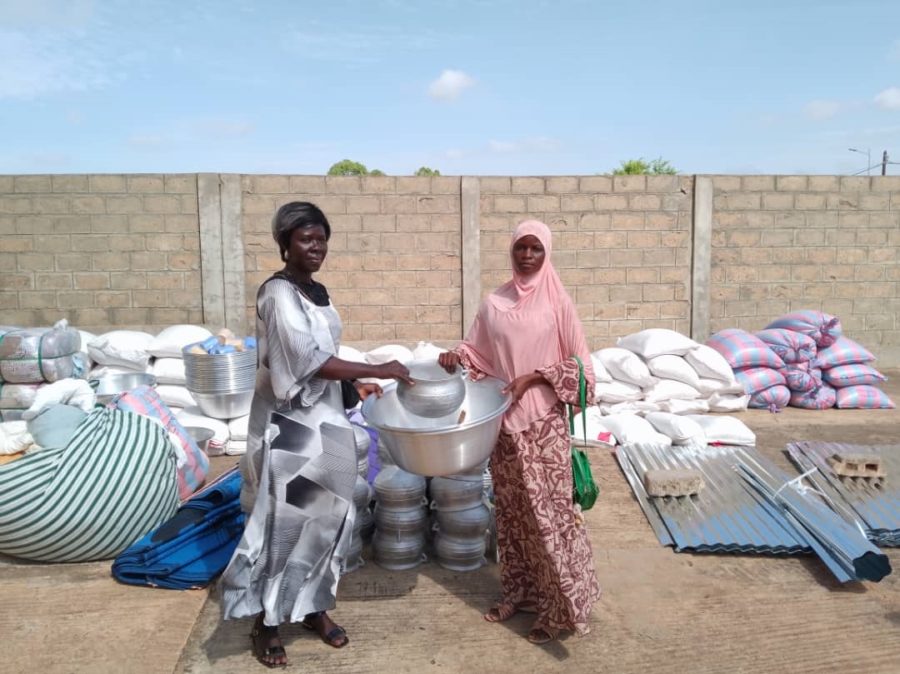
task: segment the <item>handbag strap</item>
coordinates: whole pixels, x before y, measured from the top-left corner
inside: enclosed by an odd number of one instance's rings
[[[581,411],[583,430],[583,437],[585,445],[587,441],[586,434],[586,409],[587,405],[586,386],[586,381],[584,375],[584,369],[583,364],[579,356],[575,355],[571,357],[577,362],[579,370],[579,400]],[[574,424],[574,416],[572,406],[569,404],[569,419],[570,435],[574,436],[575,431]]]

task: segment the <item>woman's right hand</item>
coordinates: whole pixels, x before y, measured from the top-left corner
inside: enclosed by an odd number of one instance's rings
[[[438,362],[448,373],[453,374],[456,370],[457,366],[459,366],[461,361],[459,354],[453,351],[447,351],[440,354],[438,358]]]
[[[376,366],[376,372],[375,376],[381,379],[396,379],[401,380],[411,385],[415,385],[409,376],[409,371],[407,367],[398,361],[394,360],[389,362]]]

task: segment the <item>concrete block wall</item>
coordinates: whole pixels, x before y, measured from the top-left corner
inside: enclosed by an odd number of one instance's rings
[[[246,280],[247,326],[255,325],[255,292],[261,282],[283,266],[271,233],[271,219],[279,206],[292,200],[312,201],[325,212],[333,229],[328,258],[319,279],[326,285],[344,320],[344,341],[366,348],[392,342],[412,344],[419,340],[454,342],[461,336],[460,177],[398,177],[386,176],[344,177],[255,175],[242,178],[242,203]]]
[[[64,317],[72,324],[87,330],[108,330],[110,326],[154,328],[181,322],[202,322],[197,189],[196,175],[30,175],[0,177],[0,325],[48,325]]]
[[[900,357],[900,176],[713,176],[713,213],[710,323],[712,331],[731,326],[757,331],[786,311],[808,308],[819,309],[839,316],[846,334],[871,349],[883,362],[898,364]]]
[[[485,177],[480,179],[481,273],[483,294],[510,279],[509,245],[511,233],[520,220],[535,218],[549,224],[554,234],[552,261],[576,304],[592,349],[615,344],[616,338],[647,327],[663,327],[690,334],[691,219],[693,179],[688,176],[560,176],[556,177]]]
[[[345,177],[217,174],[156,175],[50,175],[0,176],[0,325],[48,325],[63,317],[83,329],[141,328],[153,331],[178,322],[204,323],[212,328],[253,329],[255,290],[281,264],[269,224],[278,206],[292,199],[310,200],[322,206],[334,226],[331,253],[322,274],[345,320],[345,342],[365,348],[391,341],[411,345],[420,339],[449,344],[461,338],[480,297],[509,278],[508,239],[516,223],[531,216],[546,221],[554,231],[554,262],[575,301],[594,349],[614,343],[617,337],[647,327],[668,327],[702,339],[706,332],[733,326],[759,330],[780,313],[799,308],[818,308],[840,316],[848,334],[877,353],[881,367],[900,366],[900,177],[772,176]]]

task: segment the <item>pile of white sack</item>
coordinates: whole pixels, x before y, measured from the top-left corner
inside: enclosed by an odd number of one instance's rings
[[[850,408],[893,408],[895,403],[878,387],[887,378],[870,365],[876,357],[864,347],[843,335],[839,319],[826,313],[814,310],[801,310],[782,316],[760,331],[753,333],[738,329],[727,329],[714,334],[706,343],[726,360],[746,393],[751,396],[749,407],[777,411],[788,405],[805,409]]]
[[[591,354],[595,378],[595,404],[575,419],[574,437],[581,439],[584,434],[589,444],[653,444],[660,445],[755,444],[755,434],[735,417],[707,416],[707,412],[737,412],[746,410],[749,398],[735,379],[732,369],[722,356],[714,350],[675,331],[664,329],[647,329],[618,339],[616,346],[598,350]]]
[[[205,427],[214,433],[207,450],[208,455],[241,454],[246,450],[247,416],[229,420],[214,419],[203,414],[187,388],[183,351],[186,346],[207,340],[213,336],[212,332],[201,326],[183,324],[166,327],[156,336],[143,331],[117,330],[91,337],[87,344],[88,355],[95,364],[89,375],[89,379],[98,379],[112,374],[136,372],[153,374],[157,381],[156,392],[183,426]]]

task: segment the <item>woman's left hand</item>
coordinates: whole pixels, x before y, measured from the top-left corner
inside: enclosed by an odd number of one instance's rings
[[[543,380],[543,376],[536,372],[519,376],[504,388],[502,392],[511,394],[513,404],[519,401],[522,396],[528,389]]]
[[[370,395],[374,395],[379,399],[383,394],[383,389],[376,383],[366,383],[354,382],[354,384],[361,400],[365,400]]]

